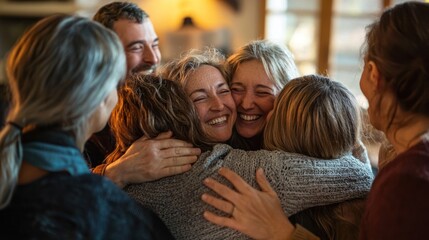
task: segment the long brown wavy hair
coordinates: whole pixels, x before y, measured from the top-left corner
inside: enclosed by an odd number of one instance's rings
[[[174,138],[186,141],[202,149],[202,151],[208,150],[213,144],[209,141],[206,135],[203,131],[195,109],[192,103],[182,88],[178,83],[157,76],[147,75],[135,75],[128,78],[125,86],[118,91],[118,103],[112,113],[110,120],[110,125],[116,140],[116,148],[107,158],[107,163],[110,163],[122,156],[132,143],[143,136],[150,138],[154,138],[163,132],[172,131]]]

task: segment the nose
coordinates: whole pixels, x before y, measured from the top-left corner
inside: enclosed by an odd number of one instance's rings
[[[224,109],[224,104],[221,99],[217,96],[214,96],[211,101],[211,105],[210,109],[216,111],[220,111]]]
[[[150,65],[154,65],[158,64],[159,60],[159,58],[155,50],[150,46],[146,46],[143,52],[143,60],[146,64]]]
[[[253,108],[254,104],[254,96],[252,92],[248,91],[247,91],[245,95],[243,96],[241,100],[240,107],[243,109],[249,109]]]

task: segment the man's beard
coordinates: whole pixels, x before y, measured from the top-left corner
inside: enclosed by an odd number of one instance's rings
[[[154,74],[156,71],[157,66],[156,64],[154,65],[142,64],[137,66],[131,70],[131,74],[142,74],[147,75]]]

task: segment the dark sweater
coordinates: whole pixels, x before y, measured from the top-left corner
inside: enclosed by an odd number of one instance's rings
[[[360,239],[387,239],[391,240],[400,239],[405,239],[409,240],[418,239],[427,239],[429,222],[429,142],[423,141],[401,154],[380,171],[376,177],[368,197],[367,204],[361,227],[362,229]]]
[[[83,154],[90,168],[94,168],[102,164],[108,155],[115,149],[115,145],[116,141],[108,123],[103,130],[92,135],[90,139],[86,143],[84,148],[84,152]]]
[[[0,239],[168,239],[172,238],[168,230],[158,217],[150,211],[141,207],[115,186],[111,182],[96,175],[88,174],[73,177],[65,173],[53,173],[41,179],[25,186],[19,186],[16,190],[11,204],[5,209],[0,211]]]
[[[155,214],[139,205],[110,181],[102,177],[86,173],[74,175],[66,171],[56,171],[28,184],[17,186],[10,204],[4,209],[0,210],[0,239],[172,239],[171,234],[164,224]],[[39,149],[42,153],[46,152],[46,158],[50,161],[61,162],[63,158],[73,160],[77,163],[83,162],[81,154],[75,157],[69,154],[73,149],[72,141],[66,134],[59,132],[47,132],[43,131],[29,136],[24,136],[25,141],[43,143]],[[32,157],[24,154],[24,160]]]

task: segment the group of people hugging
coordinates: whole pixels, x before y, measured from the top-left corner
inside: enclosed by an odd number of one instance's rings
[[[429,3],[406,2],[387,10],[367,30],[366,40],[362,49],[364,64],[360,86],[369,103],[368,115],[374,127],[384,132],[392,151],[375,179],[361,136],[362,132],[361,109],[352,93],[341,83],[319,74],[300,76],[292,55],[285,46],[266,40],[251,41],[227,57],[214,48],[193,49],[160,66],[161,57],[155,32],[147,14],[132,2],[113,2],[102,7],[92,20],[77,16],[57,15],[44,18],[27,31],[10,52],[7,63],[7,71],[12,101],[0,139],[0,214],[1,238],[42,239],[297,239],[419,239],[429,221],[429,145],[427,141],[429,126]]]

